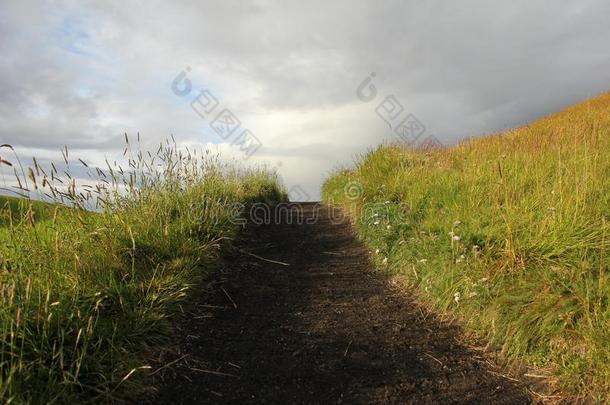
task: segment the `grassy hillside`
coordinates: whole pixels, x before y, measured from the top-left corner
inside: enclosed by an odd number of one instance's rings
[[[609,280],[610,246],[610,94],[605,94],[529,125],[501,134],[468,141],[447,150],[412,151],[396,146],[383,146],[358,159],[354,169],[338,172],[325,182],[322,193],[325,201],[345,208],[355,217],[359,234],[370,246],[380,267],[402,274],[427,302],[438,310],[463,317],[467,326],[499,344],[508,355],[524,358],[535,364],[553,365],[563,386],[583,396],[605,400],[610,394],[610,288]]]
[[[32,215],[39,220],[47,219],[52,216],[54,208],[52,204],[37,201],[27,200],[23,198],[8,197],[0,195],[0,228],[5,227],[9,227],[11,223],[21,221],[23,213],[31,209]]]
[[[142,398],[146,387],[140,377],[149,372],[148,359],[171,335],[169,319],[178,309],[178,304],[186,298],[190,289],[203,283],[221,248],[227,245],[238,228],[235,221],[237,203],[286,199],[274,176],[263,171],[238,171],[220,165],[207,157],[180,153],[169,147],[161,147],[158,154],[145,162],[141,153],[129,161],[129,170],[110,165],[105,171],[97,171],[101,186],[72,187],[69,182],[58,183],[52,168],[33,167],[26,179],[19,179],[23,187],[37,188],[69,205],[39,203],[11,198],[1,198],[0,206],[0,402],[29,403],[104,401],[123,398]],[[96,213],[79,208],[95,201],[102,203]]]

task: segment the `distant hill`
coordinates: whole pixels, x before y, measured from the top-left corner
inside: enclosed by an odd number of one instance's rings
[[[10,216],[14,221],[18,221],[22,219],[24,213],[31,207],[34,216],[37,221],[45,220],[51,218],[57,205],[18,197],[9,197],[0,195],[0,226],[4,226],[10,222]]]

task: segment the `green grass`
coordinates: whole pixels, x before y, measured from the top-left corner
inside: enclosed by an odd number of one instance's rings
[[[242,171],[223,166],[209,157],[180,154],[174,149],[164,147],[146,162],[141,155],[129,161],[129,171],[110,165],[104,174],[105,185],[89,194],[53,180],[56,174],[35,164],[27,179],[19,179],[23,189],[35,187],[57,197],[57,203],[50,204],[21,199],[0,197],[0,401],[4,403],[36,403],[101,402],[141,398],[148,394],[149,359],[172,335],[170,320],[193,288],[201,286],[212,269],[218,255],[239,229],[234,220],[237,206],[254,201],[278,201],[287,198],[273,175],[261,170]],[[103,201],[95,212],[81,207]]]
[[[52,217],[54,206],[53,204],[21,198],[1,196],[0,194],[0,228],[5,228],[10,227],[11,223],[18,222],[22,219],[24,213],[31,209],[31,213],[38,221],[48,219]]]
[[[354,169],[339,171],[323,184],[323,197],[326,202],[343,207],[355,217],[359,235],[377,254],[374,259],[380,267],[401,274],[429,305],[441,312],[463,318],[466,327],[498,344],[507,355],[526,360],[533,364],[553,367],[562,387],[578,396],[604,402],[610,396],[610,294],[608,278],[610,255],[610,94],[605,94],[529,125],[501,134],[468,141],[447,150],[412,151],[398,146],[383,146],[358,159]]]

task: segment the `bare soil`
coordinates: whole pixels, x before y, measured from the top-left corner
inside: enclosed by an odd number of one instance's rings
[[[458,326],[445,323],[419,306],[409,296],[392,285],[387,276],[372,267],[366,247],[355,237],[348,220],[335,223],[328,218],[328,209],[322,206],[318,221],[308,225],[289,221],[286,213],[271,219],[271,224],[249,224],[236,242],[238,248],[224,259],[222,273],[197,300],[194,310],[176,325],[179,337],[179,353],[174,362],[163,370],[158,403],[207,404],[241,403],[264,404],[378,404],[442,403],[525,404],[533,401],[524,385],[503,375],[478,352],[464,345],[465,338]],[[317,205],[300,204],[305,216],[310,218]]]

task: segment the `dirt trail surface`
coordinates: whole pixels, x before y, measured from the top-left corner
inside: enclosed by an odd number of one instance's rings
[[[524,387],[505,377],[485,361],[481,354],[463,346],[459,328],[441,323],[392,285],[382,273],[373,269],[366,248],[355,238],[348,221],[330,221],[327,208],[312,204],[299,204],[306,218],[312,218],[318,209],[318,220],[312,224],[298,224],[294,214],[288,215],[286,210],[272,217],[271,224],[259,225],[249,224],[237,242],[238,251],[225,259],[223,274],[201,296],[194,314],[177,326],[181,337],[179,362],[165,370],[159,403],[209,404],[222,403],[258,403],[262,404],[467,403],[521,404],[532,402]],[[297,208],[291,204],[282,208]],[[273,263],[262,258],[287,264]]]

